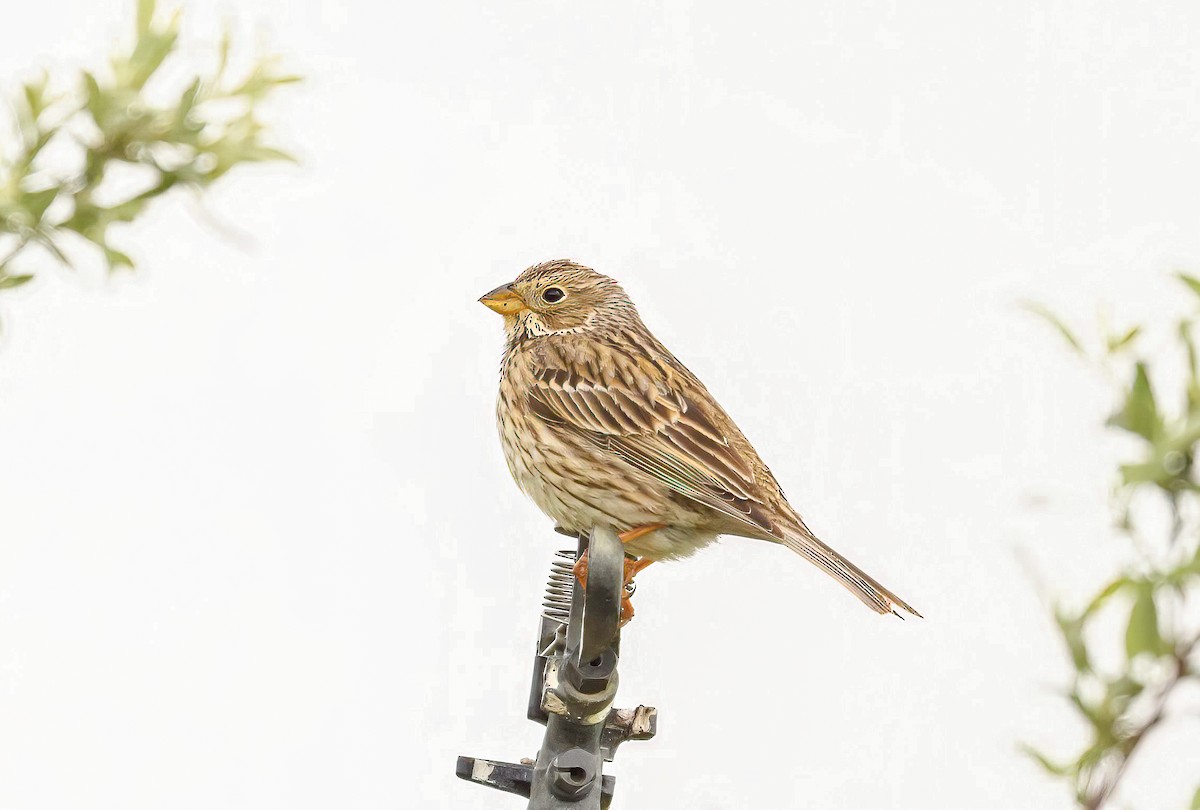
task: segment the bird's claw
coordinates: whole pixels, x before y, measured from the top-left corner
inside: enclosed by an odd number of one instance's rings
[[[588,553],[586,549],[578,558],[572,567],[572,571],[581,588],[586,589],[588,572]]]
[[[622,628],[631,621],[635,613],[631,600],[636,590],[636,584],[633,578],[653,561],[626,557],[624,561],[623,594],[621,602],[619,623]],[[588,555],[586,549],[572,567],[572,571],[578,582],[580,587],[586,589],[588,572]]]

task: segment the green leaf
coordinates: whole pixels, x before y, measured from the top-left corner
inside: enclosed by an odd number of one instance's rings
[[[1055,763],[1046,756],[1031,746],[1023,744],[1020,747],[1023,753],[1032,758],[1045,770],[1052,775],[1061,776],[1065,776],[1072,773],[1076,770],[1074,764],[1070,764],[1064,765]]]
[[[23,195],[24,206],[31,216],[35,223],[40,221],[45,211],[56,198],[60,190],[58,186],[39,191],[28,192]]]
[[[1138,593],[1131,611],[1126,633],[1126,656],[1130,660],[1143,653],[1157,655],[1163,652],[1165,645],[1159,633],[1157,611],[1154,599],[1154,591],[1152,583],[1143,583]]]
[[[1159,431],[1160,421],[1154,396],[1148,377],[1147,367],[1144,362],[1139,362],[1136,367],[1135,378],[1127,403],[1127,411],[1129,418],[1129,426],[1132,431],[1149,439],[1154,437]]]
[[[1191,801],[1189,810],[1200,810],[1200,788],[1197,788],[1196,792],[1195,792]]]
[[[128,63],[132,72],[130,83],[134,89],[140,90],[158,69],[172,51],[178,36],[170,31],[165,33],[148,35],[140,41]]]
[[[98,81],[92,73],[85,71],[83,77],[87,109],[98,124],[105,119],[109,105],[107,97],[100,87]]]
[[[1200,280],[1190,275],[1178,272],[1177,277],[1182,281],[1198,296],[1200,296]]]
[[[192,110],[195,105],[201,86],[201,81],[198,76],[182,95],[177,111],[176,116],[177,120],[180,124],[184,124],[188,115]]]
[[[37,232],[35,236],[36,242],[46,248],[59,262],[68,267],[73,269],[73,265],[69,259],[62,251],[56,243],[54,234],[43,229]]]
[[[1075,351],[1081,355],[1085,354],[1082,344],[1064,322],[1050,310],[1040,303],[1027,301],[1020,304],[1025,310],[1041,318],[1054,327]]]
[[[132,270],[134,266],[132,258],[120,251],[112,248],[106,245],[101,245],[108,265],[111,273],[123,268]]]
[[[1188,419],[1174,432],[1167,437],[1162,444],[1165,450],[1183,453],[1190,452],[1195,444],[1200,441],[1200,411],[1189,415]]]
[[[142,28],[139,20],[138,37],[133,51],[115,71],[119,82],[128,84],[131,89],[139,92],[149,79],[158,69],[174,49],[178,36],[180,11],[178,9],[167,24],[156,29],[152,26],[152,20],[147,20],[146,27]],[[151,15],[154,3],[149,3]],[[143,9],[139,6],[139,17]]]
[[[1123,464],[1118,467],[1124,485],[1153,484],[1165,485],[1170,479],[1170,475],[1164,468],[1160,460],[1155,460],[1132,464]]]
[[[1084,701],[1080,694],[1078,686],[1067,695],[1069,700],[1089,723],[1097,735],[1098,740],[1112,739],[1112,718],[1105,715],[1101,706],[1091,704]],[[1081,766],[1087,763],[1090,754],[1085,752],[1078,760]]]
[[[271,69],[276,59],[269,59],[258,62],[241,83],[228,92],[230,96],[245,96],[252,100],[257,100],[263,97],[270,91],[280,86],[302,81],[302,77],[295,75],[273,75]]]
[[[5,275],[0,277],[0,289],[9,289],[21,286],[33,279],[33,275]]]
[[[296,158],[290,154],[282,150],[275,148],[256,144],[248,147],[241,153],[241,160],[244,162],[260,162],[279,161],[293,163],[297,162]]]
[[[1136,326],[1132,328],[1121,337],[1116,337],[1110,336],[1107,341],[1107,345],[1109,353],[1115,353],[1130,346],[1131,344],[1141,332],[1141,326]]]
[[[1056,611],[1055,618],[1076,670],[1080,672],[1090,671],[1091,667],[1086,643],[1083,637],[1083,631],[1084,617],[1071,617],[1061,611]]]
[[[32,117],[35,123],[40,114],[46,107],[45,92],[48,81],[48,76],[44,71],[39,79],[26,83],[23,87],[25,99]]]
[[[139,0],[137,10],[137,32],[140,37],[150,32],[156,5],[155,0]]]
[[[1200,364],[1196,345],[1192,335],[1193,322],[1185,319],[1180,321],[1178,327],[1178,334],[1186,349],[1188,361],[1189,378],[1186,389],[1188,410],[1191,415],[1200,415]]]
[[[1088,618],[1098,610],[1114,595],[1118,593],[1126,587],[1133,584],[1127,577],[1122,577],[1111,582],[1095,595],[1084,611],[1083,618]]]
[[[1132,699],[1138,696],[1144,689],[1143,685],[1128,675],[1123,675],[1107,684],[1104,702],[1104,707],[1107,715],[1115,719],[1123,715],[1127,709]]]
[[[1127,430],[1153,442],[1160,433],[1162,427],[1156,403],[1148,377],[1147,368],[1144,362],[1139,362],[1136,367],[1135,377],[1123,407],[1109,419],[1109,424]]]

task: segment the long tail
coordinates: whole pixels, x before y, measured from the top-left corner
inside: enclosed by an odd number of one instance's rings
[[[903,618],[894,608],[898,607],[914,616],[923,618],[919,612],[816,537],[801,522],[798,529],[788,529],[779,538],[788,548],[806,558],[830,575],[870,608],[880,614],[890,613]]]

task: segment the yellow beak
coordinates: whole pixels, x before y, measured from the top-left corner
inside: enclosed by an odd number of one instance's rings
[[[527,308],[522,299],[508,284],[499,287],[482,296],[479,301],[486,306],[496,312],[505,315],[511,315]]]

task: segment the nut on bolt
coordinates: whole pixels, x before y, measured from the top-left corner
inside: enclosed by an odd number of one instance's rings
[[[588,694],[594,694],[602,691],[607,687],[616,667],[617,657],[612,648],[608,648],[590,661],[576,663],[570,660],[564,668],[565,679],[578,691]]]
[[[589,792],[595,779],[595,766],[594,757],[581,748],[574,748],[561,753],[554,757],[550,764],[549,770],[551,777],[551,790],[558,798],[570,801],[580,799]]]

